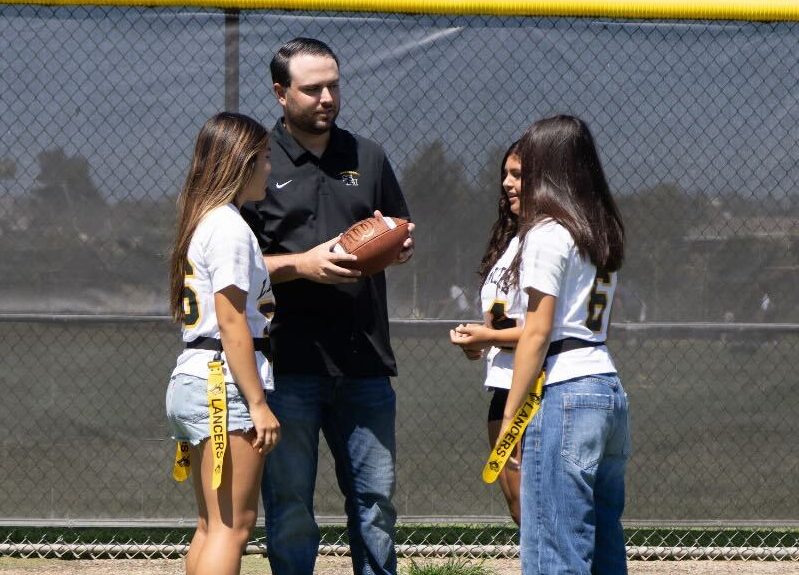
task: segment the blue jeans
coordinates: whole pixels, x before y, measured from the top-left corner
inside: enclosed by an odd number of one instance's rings
[[[314,516],[313,501],[318,459],[319,433],[321,429],[334,457],[337,480],[344,498],[354,574],[372,575],[396,573],[396,555],[394,545],[396,513],[391,501],[395,485],[395,394],[388,377],[360,378],[283,375],[276,379],[276,390],[268,395],[267,402],[281,424],[281,439],[276,448],[267,456],[261,491],[265,508],[268,558],[274,575],[312,575],[320,541],[320,532]]]
[[[627,397],[616,374],[604,374],[577,378],[545,386],[541,408],[529,425],[525,435],[522,462],[520,548],[523,574],[625,575],[627,571],[624,535],[621,522],[624,505],[624,473],[630,450],[630,440]]]

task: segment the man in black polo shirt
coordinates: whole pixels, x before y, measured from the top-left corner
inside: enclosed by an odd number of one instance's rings
[[[262,487],[266,518],[268,555],[274,575],[312,575],[318,550],[319,532],[314,516],[313,501],[320,428],[334,456],[338,482],[345,500],[354,573],[358,574],[396,574],[394,535],[396,514],[391,499],[394,491],[395,437],[395,397],[389,377],[398,373],[390,344],[384,273],[366,277],[339,265],[355,256],[330,252],[339,234],[352,224],[379,211],[388,216],[409,217],[407,206],[391,167],[380,146],[334,125],[339,108],[339,61],[327,45],[314,39],[297,38],[282,46],[270,64],[274,90],[284,114],[271,135],[272,172],[265,201],[246,207],[243,213],[259,240],[274,288],[276,305],[270,336],[273,344],[276,390],[267,401],[280,422],[282,441],[267,457]],[[414,243],[409,238],[397,261],[402,264],[411,257]]]

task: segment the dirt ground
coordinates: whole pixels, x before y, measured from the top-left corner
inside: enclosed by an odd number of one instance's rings
[[[69,560],[47,559],[21,559],[0,557],[0,574],[7,575],[178,575],[183,573],[181,560]],[[799,562],[716,561],[630,561],[629,566],[629,575],[730,575],[734,574],[759,575],[799,575]],[[320,557],[317,563],[316,575],[347,575],[351,573],[349,557]],[[258,556],[246,556],[243,563],[242,575],[267,575],[271,573],[266,560]],[[518,574],[520,570],[518,560],[487,560],[484,564],[500,575]],[[446,560],[426,559],[414,559],[420,565]],[[410,559],[400,559],[400,572],[409,563]]]

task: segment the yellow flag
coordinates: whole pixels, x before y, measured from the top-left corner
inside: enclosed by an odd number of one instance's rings
[[[181,441],[177,443],[174,463],[173,467],[172,476],[176,481],[181,482],[185,481],[189,477],[191,464],[189,447],[189,443],[185,441]]]
[[[514,448],[522,436],[528,424],[540,407],[545,377],[545,373],[542,371],[530,391],[525,401],[517,411],[510,425],[498,439],[482,471],[482,478],[485,483],[493,483],[498,477]]]
[[[226,385],[222,369],[222,362],[220,358],[209,362],[209,374],[207,388],[207,392],[209,412],[210,443],[212,451],[212,488],[217,490],[222,480],[223,462],[228,440],[227,427]]]

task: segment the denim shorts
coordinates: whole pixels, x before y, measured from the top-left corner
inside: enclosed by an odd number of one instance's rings
[[[166,395],[166,411],[171,437],[177,441],[187,441],[195,446],[210,437],[209,422],[209,412],[207,394],[207,380],[187,374],[175,374],[170,379]],[[227,406],[227,422],[228,432],[241,431],[249,431],[253,426],[247,403],[236,384],[228,382],[226,386]]]

